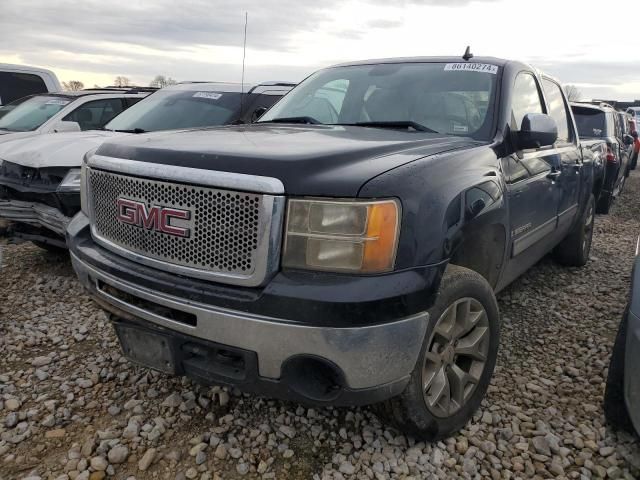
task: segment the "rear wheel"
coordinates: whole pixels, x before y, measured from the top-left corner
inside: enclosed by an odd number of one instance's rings
[[[477,409],[486,392],[496,363],[499,340],[499,313],[495,296],[489,284],[481,275],[468,269],[451,265],[445,273],[434,306],[429,310],[430,323],[420,356],[407,387],[403,393],[379,406],[381,413],[402,431],[426,440],[433,441],[447,437],[464,427]]]
[[[564,265],[571,266],[583,266],[588,262],[593,235],[594,217],[594,198],[591,194],[589,200],[579,220],[569,233],[555,249],[553,253],[555,260]]]
[[[628,307],[624,315],[617,335],[612,354],[609,369],[604,400],[604,408],[606,420],[613,428],[623,430],[632,431],[632,423],[627,410],[624,398],[625,349],[627,332],[628,317]]]

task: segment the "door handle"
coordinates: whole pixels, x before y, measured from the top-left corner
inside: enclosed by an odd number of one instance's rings
[[[547,178],[554,180],[555,180],[561,175],[561,171],[559,170],[553,170],[547,174]]]

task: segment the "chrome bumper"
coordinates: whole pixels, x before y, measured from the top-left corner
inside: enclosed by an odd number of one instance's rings
[[[408,378],[416,364],[426,332],[429,317],[427,312],[386,324],[354,328],[318,327],[287,323],[281,320],[212,306],[169,295],[126,282],[91,266],[71,253],[73,266],[81,282],[105,308],[111,307],[115,314],[125,312],[132,316],[184,334],[221,344],[257,352],[259,376],[278,380],[281,376],[281,367],[287,359],[297,355],[315,355],[331,361],[342,370],[348,387],[352,389],[363,389],[377,386]],[[102,284],[108,285],[130,295],[158,305],[194,315],[197,320],[196,327],[173,320],[115,297],[103,289]]]
[[[65,231],[71,219],[62,214],[60,211],[53,207],[38,203],[20,201],[16,200],[0,200],[0,217],[12,221],[26,223],[32,225],[44,227],[56,233],[61,236],[65,236]]]

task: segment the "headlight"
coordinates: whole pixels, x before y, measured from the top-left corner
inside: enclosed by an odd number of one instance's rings
[[[58,192],[80,192],[81,182],[81,169],[71,169],[64,178],[60,184],[57,189]]]
[[[394,268],[399,229],[400,207],[397,200],[364,201],[348,200],[321,200],[293,199],[288,202],[287,222],[283,262],[283,267],[342,272],[372,273],[390,271]]]

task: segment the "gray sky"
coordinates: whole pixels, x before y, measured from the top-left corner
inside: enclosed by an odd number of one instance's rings
[[[461,55],[468,43],[476,55],[496,56],[524,60],[558,77],[562,82],[577,84],[585,98],[640,99],[640,49],[632,48],[639,35],[634,31],[625,35],[623,17],[615,12],[629,11],[629,1],[609,0],[606,11],[612,14],[612,22],[602,20],[602,2],[591,0],[540,0],[534,3],[521,0],[397,0],[393,2],[378,0],[325,0],[312,2],[304,0],[57,0],[2,0],[0,20],[0,63],[18,63],[42,66],[53,70],[61,80],[80,80],[87,86],[112,84],[115,76],[124,75],[137,84],[146,85],[158,73],[180,80],[240,81],[244,12],[249,12],[246,79],[251,82],[265,80],[299,80],[320,67],[340,62],[368,58],[419,55]]]

